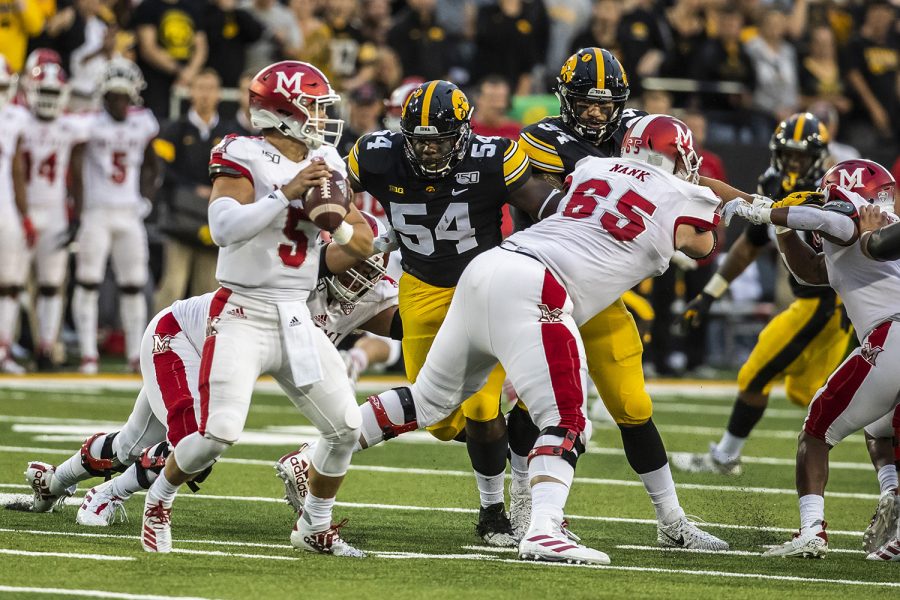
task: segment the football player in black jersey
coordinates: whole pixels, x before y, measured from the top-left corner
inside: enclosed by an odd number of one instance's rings
[[[620,429],[625,453],[630,465],[640,476],[654,504],[658,520],[658,541],[661,545],[716,550],[728,549],[727,543],[701,530],[688,520],[679,504],[664,445],[652,419],[652,402],[645,388],[642,366],[643,345],[634,319],[621,299],[580,327],[590,375],[605,405]],[[556,92],[560,102],[560,115],[546,118],[524,128],[519,140],[530,159],[535,176],[560,186],[579,160],[587,156],[614,157],[620,154],[622,140],[630,125],[646,113],[624,107],[630,92],[626,73],[614,55],[602,48],[583,48],[567,59],[560,71]],[[528,454],[532,439],[524,431],[537,432],[519,405],[508,416],[512,456]],[[711,188],[723,199],[751,197],[721,182],[701,177],[700,183]]]
[[[843,314],[840,300],[831,287],[803,285],[793,275],[787,274],[795,299],[786,309],[771,320],[759,335],[757,343],[738,374],[739,391],[726,430],[718,444],[711,443],[708,453],[675,456],[672,463],[678,468],[692,472],[708,472],[735,475],[741,471],[740,456],[744,443],[764,413],[773,384],[784,376],[786,394],[790,401],[804,407],[810,403],[815,393],[844,358],[852,332]],[[770,141],[771,164],[759,179],[759,192],[780,202],[789,196],[791,201],[805,197],[793,192],[814,192],[824,172],[828,155],[829,134],[823,124],[811,113],[797,113],[778,125]],[[724,294],[730,283],[755,261],[762,249],[774,242],[768,226],[750,224],[732,245],[722,264],[701,293],[686,306],[684,320],[695,325],[708,316],[712,303]],[[822,247],[815,235],[806,235],[807,242],[817,248]]]
[[[554,189],[542,181],[532,180],[529,159],[516,140],[474,135],[469,128],[473,109],[464,93],[453,83],[438,80],[422,83],[407,98],[401,117],[401,132],[380,131],[361,136],[347,157],[351,185],[355,191],[367,191],[381,203],[397,237],[404,270],[399,282],[399,308],[404,330],[403,351],[407,377],[414,382],[451,303],[456,283],[465,267],[477,255],[500,244],[501,206],[507,202],[536,218],[540,207]],[[499,408],[504,374],[499,364],[482,390],[467,400],[457,412],[428,430],[440,440],[465,439],[481,495],[478,532],[488,544],[517,546],[504,506],[504,477],[508,444],[505,420]]]

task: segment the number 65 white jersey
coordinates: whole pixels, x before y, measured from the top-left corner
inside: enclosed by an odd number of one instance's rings
[[[675,250],[675,230],[679,224],[689,224],[705,230],[714,229],[718,222],[719,198],[708,188],[688,183],[657,167],[633,159],[588,157],[580,161],[566,180],[568,192],[560,204],[557,213],[523,231],[513,234],[502,245],[510,249],[519,249],[543,262],[560,279],[574,304],[573,317],[579,326],[607,307],[625,292],[646,278],[664,273]]]

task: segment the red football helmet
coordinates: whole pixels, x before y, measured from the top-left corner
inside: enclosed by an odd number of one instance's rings
[[[48,48],[37,48],[30,52],[26,59],[23,73],[28,74],[36,67],[48,64],[53,64],[61,66],[62,62],[60,54],[55,50]]]
[[[328,118],[327,110],[341,100],[323,73],[315,67],[307,63],[296,61],[283,61],[265,67],[252,80],[249,90],[249,108],[252,126],[262,129],[275,128],[284,134],[302,142],[313,150],[323,145],[335,146],[339,141],[343,126],[343,120]]]
[[[420,85],[426,81],[418,77],[411,77],[405,79],[390,95],[390,97],[384,102],[385,108],[384,124],[387,129],[396,132],[400,132],[400,124],[403,106],[411,93]]]
[[[653,114],[642,117],[630,127],[623,139],[620,155],[626,158],[633,158],[660,167],[689,182],[696,184],[699,178],[699,169],[702,159],[694,149],[691,130],[679,119],[667,115]]]
[[[0,54],[0,110],[15,97],[18,78],[17,74],[13,72],[3,54]]]
[[[822,189],[832,185],[857,193],[869,202],[879,206],[884,211],[893,212],[896,182],[891,173],[881,165],[873,161],[864,159],[850,159],[837,164],[827,171],[823,177],[821,184]]]
[[[371,256],[342,274],[327,276],[326,281],[330,294],[338,301],[356,305],[365,294],[376,287],[379,281],[385,276],[389,257],[388,252]],[[386,234],[387,230],[385,226],[372,215],[361,211],[362,216],[369,223],[375,237]]]
[[[68,104],[69,88],[65,72],[60,65],[53,63],[46,63],[35,67],[29,71],[24,84],[26,99],[31,110],[39,117],[45,119],[55,119]]]

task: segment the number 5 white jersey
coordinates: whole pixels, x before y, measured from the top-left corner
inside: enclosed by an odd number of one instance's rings
[[[702,229],[714,229],[718,222],[718,197],[708,188],[688,183],[654,166],[633,159],[588,157],[580,161],[567,179],[568,192],[560,204],[557,213],[525,230],[508,237],[503,246],[530,254],[546,265],[563,284],[574,304],[573,317],[579,326],[607,307],[620,296],[646,278],[664,273],[675,250],[675,230],[680,223],[694,225]]]
[[[87,117],[85,125],[88,131],[84,162],[84,196],[85,208],[115,207],[132,206],[136,208],[141,205],[140,174],[146,148],[159,131],[158,121],[148,109],[131,107],[124,121],[116,121],[104,110]]]
[[[294,202],[252,239],[220,248],[216,276],[221,284],[241,293],[267,302],[274,301],[305,300],[316,285],[319,265],[318,227],[308,219],[299,202]],[[346,168],[336,149],[327,145],[311,151],[301,162],[292,162],[262,137],[243,137],[228,135],[212,150],[210,164],[210,174],[212,178],[220,176],[244,177],[254,185],[255,198],[261,198],[291,181],[298,172],[308,166],[313,158],[323,158],[330,169],[339,172],[346,178]]]

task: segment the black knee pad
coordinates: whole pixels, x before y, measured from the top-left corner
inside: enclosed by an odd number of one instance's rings
[[[648,419],[644,424],[632,427],[619,426],[627,460],[634,471],[639,474],[649,473],[663,467],[667,462],[667,456],[663,442],[652,419]]]
[[[520,456],[527,456],[533,447],[540,433],[539,429],[533,422],[528,412],[517,405],[508,413],[507,425],[510,449],[516,454]]]
[[[12,285],[6,286],[0,286],[0,297],[4,296],[9,297],[13,297],[17,296],[22,292],[23,288],[22,286]]]
[[[564,427],[552,426],[540,431],[538,436],[549,435],[563,438],[563,442],[557,446],[544,445],[542,446],[536,446],[529,452],[528,457],[529,463],[534,457],[545,455],[554,456],[564,459],[574,470],[578,459],[586,450],[578,432]]]
[[[141,293],[143,289],[143,286],[120,286],[120,292],[124,295],[132,295]]]
[[[88,283],[78,281],[80,282],[76,282],[76,286],[83,288],[87,291],[95,291],[99,289],[99,283]]]
[[[51,297],[55,296],[59,293],[59,289],[57,286],[43,285],[38,287],[38,293],[40,296]]]

